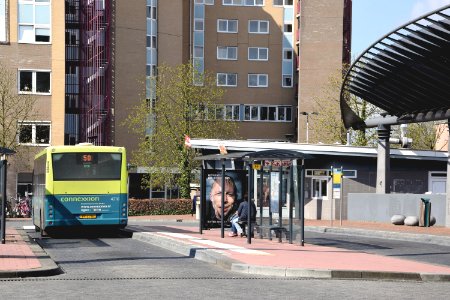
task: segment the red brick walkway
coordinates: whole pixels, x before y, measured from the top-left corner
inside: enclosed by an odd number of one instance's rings
[[[17,230],[8,228],[7,227],[5,237],[5,244],[0,244],[0,271],[19,270],[29,269],[33,269],[41,267],[40,262],[31,249],[29,244],[23,240],[23,238],[18,234]]]

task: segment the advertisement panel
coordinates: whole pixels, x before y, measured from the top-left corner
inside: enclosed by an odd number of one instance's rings
[[[246,179],[246,171],[225,171],[225,186],[224,209],[224,222],[227,227],[231,226],[230,219],[236,212],[239,205],[247,194]],[[211,171],[206,174],[206,183],[205,181],[206,197],[205,221],[207,227],[221,227],[222,193],[222,174],[220,170],[214,170],[216,171]]]

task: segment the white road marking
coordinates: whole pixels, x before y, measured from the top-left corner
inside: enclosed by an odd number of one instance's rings
[[[206,245],[223,250],[228,250],[243,254],[262,255],[272,255],[269,253],[257,250],[249,249],[240,246],[217,242],[194,237],[189,235],[177,233],[165,232],[158,232],[156,233],[160,234],[173,237],[191,241],[197,243]]]
[[[35,226],[33,225],[27,225],[22,227],[24,228],[22,229],[27,230],[32,230],[30,229],[34,230],[35,228]]]

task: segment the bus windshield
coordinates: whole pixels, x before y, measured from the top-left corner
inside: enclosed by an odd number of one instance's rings
[[[88,152],[84,153],[52,153],[53,171],[53,181],[79,180],[120,180],[121,176],[121,160],[122,158],[120,153]]]

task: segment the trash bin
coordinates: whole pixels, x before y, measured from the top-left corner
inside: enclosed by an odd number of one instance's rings
[[[419,226],[426,227],[430,227],[431,207],[431,203],[429,198],[421,198],[420,208],[419,219]]]

